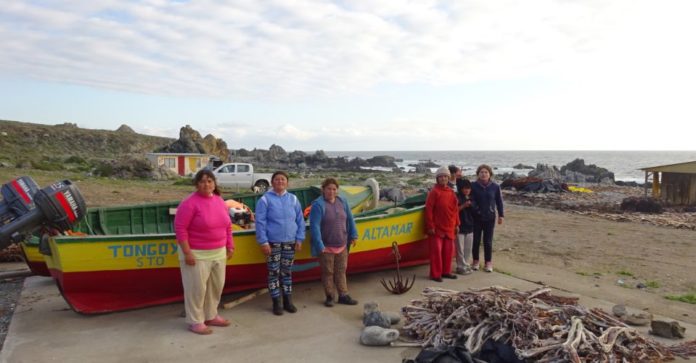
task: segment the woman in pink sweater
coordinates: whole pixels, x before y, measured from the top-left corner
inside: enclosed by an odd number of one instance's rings
[[[226,206],[217,187],[215,175],[210,170],[200,170],[195,177],[196,191],[186,198],[178,207],[174,222],[177,240],[179,244],[179,257],[185,301],[186,320],[192,332],[203,335],[212,334],[211,326],[227,327],[231,323],[219,315],[217,309],[225,282],[226,260],[233,256],[234,246],[231,229],[231,220]]]

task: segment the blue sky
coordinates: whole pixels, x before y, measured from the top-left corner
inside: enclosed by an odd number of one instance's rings
[[[266,148],[275,143],[289,150],[576,150],[693,150],[696,131],[696,108],[693,96],[696,83],[696,49],[692,37],[696,29],[691,17],[696,11],[694,1],[600,1],[544,0],[528,2],[508,1],[396,1],[392,0],[320,1],[72,1],[8,1],[0,9],[0,119],[51,124],[73,122],[82,127],[113,130],[125,123],[140,133],[176,137],[180,128],[188,124],[205,136],[208,132],[225,140],[230,148]]]

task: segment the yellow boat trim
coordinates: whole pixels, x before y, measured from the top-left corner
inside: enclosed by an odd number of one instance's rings
[[[48,267],[60,270],[65,273],[112,270],[124,270],[158,268],[170,268],[179,266],[177,251],[178,247],[174,234],[154,235],[111,236],[63,237],[50,240],[52,256],[45,256]],[[402,245],[424,239],[424,223],[423,208],[398,214],[372,217],[357,221],[358,232],[359,236],[356,247],[351,248],[351,253],[387,248],[395,241]],[[253,231],[234,232],[235,252],[233,258],[228,261],[228,265],[264,264],[265,258],[258,246]],[[309,229],[301,252],[296,255],[297,259],[311,259]]]

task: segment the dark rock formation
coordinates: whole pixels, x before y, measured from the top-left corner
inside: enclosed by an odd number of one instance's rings
[[[203,144],[203,139],[199,132],[190,127],[190,124],[180,129],[179,139],[167,146],[156,151],[159,152],[182,153],[206,153]]]
[[[526,192],[538,192],[542,193],[553,192],[561,192],[568,191],[567,185],[559,182],[554,179],[544,179],[532,177],[525,177],[527,178],[510,179],[504,180],[501,184],[501,188],[506,189],[514,188],[516,190]]]
[[[615,184],[619,186],[636,187],[641,187],[645,185],[634,181],[627,181],[629,182],[623,181],[615,181]]]
[[[230,152],[226,144],[222,139],[216,138],[210,134],[203,138],[201,136],[199,132],[193,129],[189,124],[180,129],[179,139],[173,143],[155,151],[158,152],[181,153],[197,153],[214,155],[223,160],[229,160]]]
[[[375,167],[373,166],[382,167],[396,167],[395,161],[396,159],[391,156],[381,155],[379,156],[375,156],[366,160],[367,167],[368,166],[370,166]]]
[[[534,167],[527,165],[523,165],[525,164],[518,163],[517,165],[513,166],[513,169],[534,169]]]
[[[607,169],[599,167],[593,164],[585,165],[584,159],[576,159],[561,168],[561,174],[570,175],[570,172],[574,172],[574,176],[579,179],[578,173],[585,177],[582,182],[593,182],[598,183],[608,177],[613,183],[614,179],[614,173],[607,170]]]
[[[435,163],[431,160],[424,161],[420,160],[418,164],[409,164],[408,166],[416,167],[420,166],[430,168],[436,168],[441,166]]]

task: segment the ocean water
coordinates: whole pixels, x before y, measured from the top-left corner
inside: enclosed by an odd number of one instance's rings
[[[586,165],[594,164],[615,173],[615,180],[643,182],[645,175],[641,168],[692,161],[696,161],[696,151],[327,151],[326,154],[333,157],[344,156],[349,158],[358,157],[365,159],[379,155],[388,155],[403,160],[396,163],[407,170],[413,170],[407,165],[429,160],[440,165],[448,165],[453,164],[463,168],[465,175],[473,175],[480,164],[487,164],[494,168],[495,173],[500,174],[513,171],[524,174],[530,170],[517,170],[512,168],[519,163],[535,167],[539,163],[561,167],[577,158],[584,159]]]

